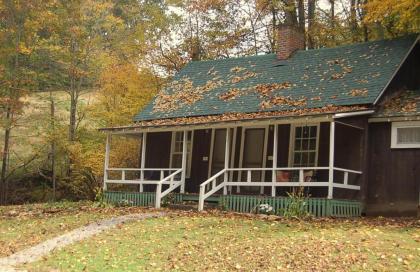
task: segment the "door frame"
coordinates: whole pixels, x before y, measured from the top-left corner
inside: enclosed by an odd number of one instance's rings
[[[245,140],[245,133],[247,129],[264,129],[263,149],[262,168],[266,168],[267,157],[268,139],[269,129],[269,125],[265,126],[242,127],[241,143],[240,150],[239,164],[239,168],[243,167],[244,144]],[[265,171],[262,171],[261,180],[260,179],[261,182],[265,180]],[[241,181],[242,175],[242,171],[239,171],[238,176],[238,181]],[[237,190],[239,192],[240,188],[238,185]],[[261,187],[262,191],[265,187]]]
[[[226,130],[226,128],[212,128],[211,131],[210,150],[209,158],[208,171],[208,178],[212,177],[211,176],[213,159],[214,147],[215,136],[215,132],[217,129],[221,129]],[[237,135],[237,127],[232,127],[227,129],[233,129],[233,131],[232,144],[229,146],[231,147],[230,166],[232,168],[234,167],[236,143]],[[232,178],[232,173],[230,173],[230,178]]]

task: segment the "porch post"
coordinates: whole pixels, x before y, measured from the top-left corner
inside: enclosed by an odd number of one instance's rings
[[[146,154],[146,150],[147,136],[147,132],[143,132],[142,135],[142,139],[141,156],[141,164],[140,179],[142,183],[144,180],[144,173]],[[143,184],[140,184],[139,188],[139,192],[143,192]]]
[[[182,170],[181,179],[182,183],[181,184],[180,193],[184,193],[185,191],[185,183],[186,175],[187,157],[187,148],[188,132],[189,131],[185,130],[183,132],[183,144],[182,163]]]
[[[227,182],[228,180],[228,173],[227,169],[229,168],[230,148],[230,135],[231,133],[230,128],[226,128],[226,134],[225,153],[225,157],[224,166],[225,170],[224,177],[224,182]],[[224,186],[223,189],[223,194],[226,195],[227,195],[227,186]]]
[[[276,196],[276,172],[278,156],[278,126],[276,123],[274,126],[273,146],[273,152],[272,169],[273,167],[272,176],[272,185],[271,196],[274,197]]]
[[[103,186],[103,191],[105,191],[107,190],[107,186],[108,174],[107,170],[109,167],[109,160],[110,148],[110,144],[111,134],[107,133],[106,139],[105,156],[104,165]]]
[[[332,199],[333,197],[333,188],[334,168],[334,162],[335,134],[335,123],[333,120],[330,124],[330,134],[329,153],[329,170],[328,189],[328,199]]]

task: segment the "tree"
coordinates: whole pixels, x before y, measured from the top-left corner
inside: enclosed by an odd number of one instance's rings
[[[1,156],[2,162],[2,166],[0,176],[0,203],[7,203],[8,173],[10,154],[10,144],[11,134],[17,120],[22,112],[23,103],[21,98],[37,86],[33,79],[35,73],[30,64],[30,60],[33,55],[32,49],[38,41],[38,34],[41,18],[45,15],[41,1],[16,1],[4,0],[0,2],[0,42],[1,46],[0,51],[0,108],[2,116],[2,126],[4,130],[3,148]],[[22,164],[26,166],[26,162]]]
[[[396,36],[409,33],[420,33],[420,2],[416,0],[370,0],[365,4],[366,14],[364,21],[370,24],[377,22],[384,27],[391,36]]]

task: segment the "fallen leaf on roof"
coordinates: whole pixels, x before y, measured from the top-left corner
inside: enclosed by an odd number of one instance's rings
[[[344,73],[335,73],[331,75],[331,79],[335,79],[333,80],[337,79],[340,79],[344,77]]]
[[[154,102],[153,111],[156,112],[167,112],[175,110],[184,105],[191,105],[203,98],[203,94],[221,86],[224,84],[224,80],[219,80],[218,77],[208,81],[203,85],[194,87],[193,82],[187,77],[181,78],[183,79],[173,81],[167,85],[167,87],[157,95]]]
[[[219,99],[224,100],[230,100],[235,99],[238,95],[239,97],[240,91],[238,88],[233,88],[231,89],[227,92],[220,95],[219,94]]]
[[[236,66],[232,68],[231,67],[230,72],[232,72],[238,73],[244,70],[246,70],[246,68],[244,67],[243,67]]]
[[[302,107],[306,106],[307,102],[307,98],[294,99],[289,96],[288,97],[282,96],[275,96],[269,100],[263,101],[260,105],[262,109],[267,109],[276,106],[281,106],[298,107]]]
[[[229,78],[230,78],[230,82],[234,84],[247,79],[252,78],[258,75],[257,74],[257,73],[251,71],[247,71],[245,70],[247,69],[243,68],[234,75],[230,75]],[[237,75],[238,74],[240,75]]]
[[[394,113],[392,114],[401,113],[413,113],[417,112],[418,104],[420,107],[420,98],[419,94],[412,91],[406,90],[400,90],[391,98],[386,100],[382,107],[382,111],[387,114]]]
[[[368,90],[365,88],[361,89],[353,89],[348,93],[349,95],[354,97],[361,96],[367,96],[368,94]]]
[[[214,66],[206,73],[209,75],[211,75],[216,76],[218,72],[216,71]]]
[[[292,86],[290,82],[281,82],[283,83],[278,83],[260,84],[256,85],[255,88],[256,92],[263,96],[267,96],[270,95],[272,91],[277,90],[286,89],[291,87]]]

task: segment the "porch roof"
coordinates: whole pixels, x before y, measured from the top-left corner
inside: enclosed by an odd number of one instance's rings
[[[362,105],[372,105],[378,99],[409,52],[417,38],[415,35],[402,38],[363,43],[331,48],[298,51],[287,60],[279,61],[274,54],[206,61],[193,61],[180,71],[162,92],[158,94],[147,107],[133,118],[140,126],[157,125],[169,125],[189,123],[195,124],[209,121],[238,119],[239,114],[249,118],[256,118],[270,116],[300,115],[315,112],[320,112],[327,107],[329,112],[347,111],[346,107],[358,107]]]
[[[306,122],[312,120],[329,120],[333,119],[334,115],[338,113],[365,114],[369,114],[373,112],[367,105],[355,105],[353,106],[329,106],[313,109],[298,109],[290,111],[285,111],[250,113],[229,113],[218,115],[214,115],[187,117],[160,119],[138,122],[134,124],[125,126],[101,128],[100,130],[103,131],[125,133],[159,130],[160,131],[177,129],[181,130],[187,127],[195,128],[196,127],[213,127],[222,126],[226,127],[259,123],[294,122]]]

